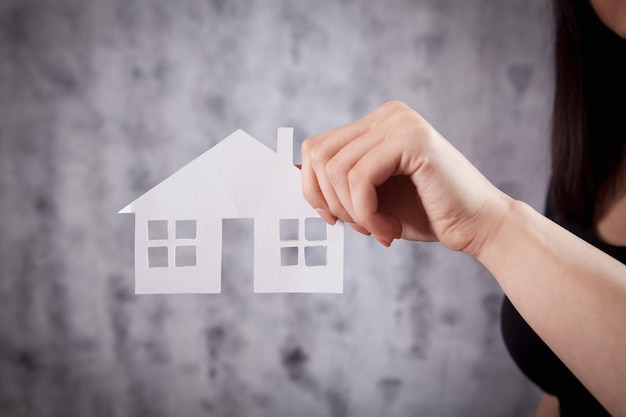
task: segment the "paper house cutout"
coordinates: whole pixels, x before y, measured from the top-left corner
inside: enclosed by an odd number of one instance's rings
[[[192,293],[221,293],[222,235],[222,219],[254,218],[254,292],[300,292],[341,293],[343,288],[343,223],[328,226],[302,196],[300,170],[293,165],[293,128],[279,128],[276,153],[239,129],[124,208],[118,213],[135,213],[135,292],[139,294]]]

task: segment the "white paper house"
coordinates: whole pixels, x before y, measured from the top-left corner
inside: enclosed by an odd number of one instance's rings
[[[277,154],[243,131],[238,130],[122,209],[119,213],[135,213],[135,291],[139,294],[172,293],[221,293],[222,219],[254,218],[254,292],[324,292],[341,293],[343,286],[343,225],[327,226],[302,196],[300,170],[293,165],[293,128],[279,128],[278,133]]]

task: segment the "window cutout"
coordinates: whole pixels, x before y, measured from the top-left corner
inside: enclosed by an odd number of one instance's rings
[[[177,246],[175,254],[175,263],[177,267],[191,266],[195,266],[197,264],[196,257],[196,246]]]
[[[305,264],[308,266],[319,266],[327,264],[326,257],[326,246],[311,246],[309,247],[305,247]]]
[[[176,223],[176,239],[195,239],[197,235],[197,225],[196,220],[177,220]]]
[[[280,219],[280,240],[284,241],[297,240],[299,239],[299,223],[298,219]]]
[[[285,266],[298,265],[298,247],[281,247],[281,265]]]
[[[148,220],[148,236],[149,240],[155,240],[168,239],[168,231],[167,220]]]
[[[168,267],[168,247],[148,247],[148,262],[150,268],[161,267]]]
[[[323,219],[319,218],[305,218],[305,236],[306,240],[311,241],[316,241],[327,240],[327,223]]]

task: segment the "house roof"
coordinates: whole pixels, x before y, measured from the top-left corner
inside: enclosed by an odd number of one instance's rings
[[[216,214],[222,217],[255,217],[260,214],[274,212],[292,212],[296,209],[316,214],[302,197],[300,181],[301,177],[300,170],[267,147],[242,130],[238,130],[233,133],[126,206],[118,213],[135,213],[140,211],[152,216],[177,214],[182,215],[197,215],[197,213]]]

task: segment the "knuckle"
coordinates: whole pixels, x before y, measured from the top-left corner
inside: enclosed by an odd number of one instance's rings
[[[342,180],[342,178],[345,178],[345,170],[343,167],[341,162],[336,158],[331,158],[326,165],[326,172],[327,176],[331,182],[335,183]]]
[[[369,230],[368,227],[368,221],[367,217],[363,212],[360,207],[356,206],[355,207],[352,214],[352,218],[355,223],[360,225],[364,227]]]
[[[355,165],[353,168],[348,171],[347,175],[348,183],[351,189],[356,188],[360,186],[363,180],[363,174],[361,170],[358,166],[359,165]]]
[[[304,140],[301,146],[301,150],[303,154],[309,154],[314,144],[313,138],[309,138],[305,140]]]
[[[390,100],[382,106],[391,110],[398,111],[407,109],[408,107],[405,103],[399,100]]]
[[[376,207],[370,207],[362,200],[359,205],[355,204],[353,212],[353,217],[355,222],[361,225],[365,228],[370,231],[374,231],[376,228],[373,220],[376,211]]]
[[[309,150],[309,157],[313,166],[318,167],[324,165],[326,158],[326,152],[320,144],[315,146],[311,146]]]

